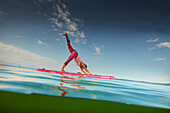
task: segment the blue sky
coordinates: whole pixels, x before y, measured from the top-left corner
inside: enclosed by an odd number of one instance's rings
[[[80,57],[88,66],[89,70],[93,73],[105,75],[112,75],[118,78],[124,78],[136,80],[141,80],[157,82],[169,82],[170,78],[170,17],[169,13],[170,9],[169,7],[170,3],[168,0],[152,0],[148,1],[144,0],[140,1],[130,0],[81,0],[27,0],[0,0],[0,42],[20,48],[44,57],[47,57],[58,62],[58,66],[57,69],[60,70],[60,68],[70,54],[66,46],[65,38],[61,36],[61,33],[68,32],[72,45],[78,52]],[[66,70],[70,67],[75,68],[77,72],[79,70],[73,60],[68,66]]]

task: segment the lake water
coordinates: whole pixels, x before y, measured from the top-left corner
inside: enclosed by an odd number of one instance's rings
[[[37,94],[57,96],[81,98],[90,99],[110,101],[138,105],[155,107],[162,108],[166,108],[170,109],[170,84],[153,83],[149,82],[139,81],[135,81],[123,79],[107,80],[90,78],[86,78],[68,75],[63,75],[48,73],[41,72],[37,72],[34,68],[24,67],[18,68],[17,66],[11,65],[7,65],[1,64],[0,67],[0,91],[18,92],[16,93],[30,94],[32,93]]]

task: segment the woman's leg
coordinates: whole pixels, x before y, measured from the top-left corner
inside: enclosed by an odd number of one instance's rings
[[[69,37],[68,39],[68,35],[66,35],[67,41],[67,45],[70,52],[71,54],[74,50],[71,45],[70,42]]]
[[[70,43],[70,41],[68,37],[67,33],[63,33],[62,36],[65,35],[67,39],[67,45],[69,50],[71,54],[67,60],[63,65],[61,69],[61,71],[64,71],[64,69],[69,62],[74,58],[78,56],[78,55],[77,51],[73,49]]]
[[[76,52],[74,49],[74,52],[73,50],[71,54],[65,63],[63,64],[67,65],[71,60],[74,60],[72,59],[78,56],[77,50]]]

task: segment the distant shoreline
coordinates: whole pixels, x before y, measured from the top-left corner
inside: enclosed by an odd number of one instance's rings
[[[23,113],[27,112],[31,113],[36,112],[36,113],[41,112],[39,113],[45,112],[49,112],[49,113],[53,112],[58,113],[56,112],[67,113],[93,113],[105,113],[109,112],[122,113],[166,113],[170,112],[170,109],[156,108],[152,107],[148,107],[136,105],[130,105],[122,103],[96,100],[85,99],[66,97],[50,96],[35,94],[24,94],[16,93],[12,92],[0,91],[0,98],[1,102],[0,111],[4,113],[6,112],[8,113],[12,113],[16,112],[17,113],[21,112]]]

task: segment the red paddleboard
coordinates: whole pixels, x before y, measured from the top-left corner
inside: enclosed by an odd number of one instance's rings
[[[95,78],[100,79],[104,79],[113,80],[114,78],[114,76],[106,76],[96,75],[82,74],[75,73],[67,72],[56,71],[52,70],[40,69],[36,69],[36,71],[44,72],[51,73],[60,74],[71,75],[84,77]]]

